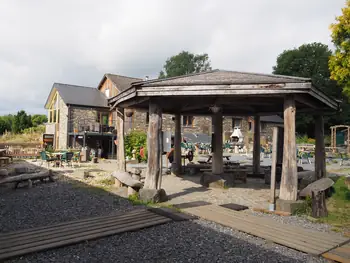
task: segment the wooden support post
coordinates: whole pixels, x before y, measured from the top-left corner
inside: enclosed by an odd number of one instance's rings
[[[222,138],[223,132],[223,116],[221,111],[217,113],[215,113],[212,117],[212,121],[214,132],[214,152],[211,154],[213,155],[212,160],[212,170],[213,174],[215,174],[219,175],[223,173],[223,136]]]
[[[175,128],[174,147],[174,167],[171,168],[174,170],[174,174],[177,176],[181,175],[182,171],[181,154],[181,116],[180,114],[176,114],[175,117]]]
[[[272,162],[271,167],[270,194],[270,209],[268,210],[273,211],[275,208],[275,199],[276,179],[276,168],[277,156],[278,136],[278,127],[274,127],[273,130],[272,152]]]
[[[293,96],[286,96],[284,102],[284,138],[283,159],[282,174],[280,190],[280,194],[279,199],[286,200],[297,201],[298,180],[297,171],[296,148],[295,127],[295,113],[296,115],[295,101]]]
[[[149,123],[147,143],[148,156],[147,173],[145,180],[144,188],[153,189],[158,189],[159,185],[158,184],[159,178],[161,175],[161,169],[160,165],[161,161],[160,159],[162,156],[161,141],[162,119],[162,111],[158,104],[154,103],[155,102],[150,101],[149,108]]]
[[[348,127],[347,130],[347,154],[350,154],[350,127]]]
[[[314,117],[315,121],[315,136],[316,140],[315,157],[315,180],[322,179],[320,178],[326,177],[326,170],[325,155],[324,134],[324,123],[323,116],[319,115],[318,115]]]
[[[278,165],[282,165],[283,159],[283,148],[284,142],[283,144],[284,138],[284,129],[282,127],[278,127],[278,135],[277,154],[277,158],[276,162]]]
[[[253,174],[259,174],[260,172],[260,155],[261,151],[260,140],[260,116],[255,116],[254,119],[254,131],[253,158]]]
[[[312,217],[317,218],[321,217],[325,217],[328,215],[328,211],[326,205],[325,191],[312,191]]]
[[[124,139],[124,109],[118,108],[117,111],[117,120],[116,118],[117,130],[117,158],[118,170],[121,171],[125,172],[126,170],[125,154]]]

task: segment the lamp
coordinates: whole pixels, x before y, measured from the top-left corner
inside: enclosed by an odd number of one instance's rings
[[[214,113],[218,113],[221,109],[219,106],[215,105],[212,106],[208,108]]]

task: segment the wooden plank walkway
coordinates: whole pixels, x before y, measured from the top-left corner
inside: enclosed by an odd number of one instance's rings
[[[222,207],[214,205],[203,205],[205,206],[193,207],[189,207],[182,209],[182,211],[202,218],[211,221],[218,223],[243,232],[269,240],[275,243],[307,253],[316,255],[320,255],[349,241],[349,238],[342,237],[338,235],[330,233],[325,233],[314,231],[300,227],[279,223],[272,219],[264,218],[241,212],[235,211]]]
[[[0,260],[2,260],[44,250],[73,244],[88,240],[94,239],[117,234],[129,231],[133,231],[148,227],[166,223],[173,220],[145,209],[138,210],[129,212],[118,215],[104,216],[66,222],[58,224],[8,233],[1,233],[0,238]]]
[[[324,257],[330,260],[331,260],[343,263],[350,263],[350,243],[348,243],[344,245],[334,249],[330,251],[323,254],[321,255]]]

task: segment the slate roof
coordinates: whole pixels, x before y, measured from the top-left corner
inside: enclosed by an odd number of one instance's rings
[[[120,92],[121,92],[129,88],[131,85],[133,83],[142,81],[142,79],[138,78],[124,76],[107,73],[108,74],[105,74],[98,86],[98,89],[100,89],[104,82],[106,78],[110,79],[115,85],[119,91]]]
[[[45,104],[45,108],[48,108],[50,100],[52,99],[55,90],[57,90],[60,96],[67,106],[68,105],[88,106],[95,107],[108,108],[108,102],[107,97],[96,88],[66,84],[58,83],[54,83],[49,96]]]
[[[138,84],[145,86],[154,86],[187,85],[185,86],[194,85],[209,85],[220,84],[224,85],[237,84],[235,85],[244,84],[267,84],[290,83],[296,83],[311,82],[311,79],[307,78],[293,77],[289,76],[266,74],[253,73],[233,71],[217,70],[211,71],[170,78],[153,80],[142,82]]]

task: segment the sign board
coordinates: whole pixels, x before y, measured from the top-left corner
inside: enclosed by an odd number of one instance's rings
[[[171,131],[163,131],[162,137],[163,139],[163,152],[170,152],[171,148]]]
[[[43,142],[45,146],[45,148],[50,145],[52,148],[54,144],[54,136],[55,138],[54,134],[43,134]]]

